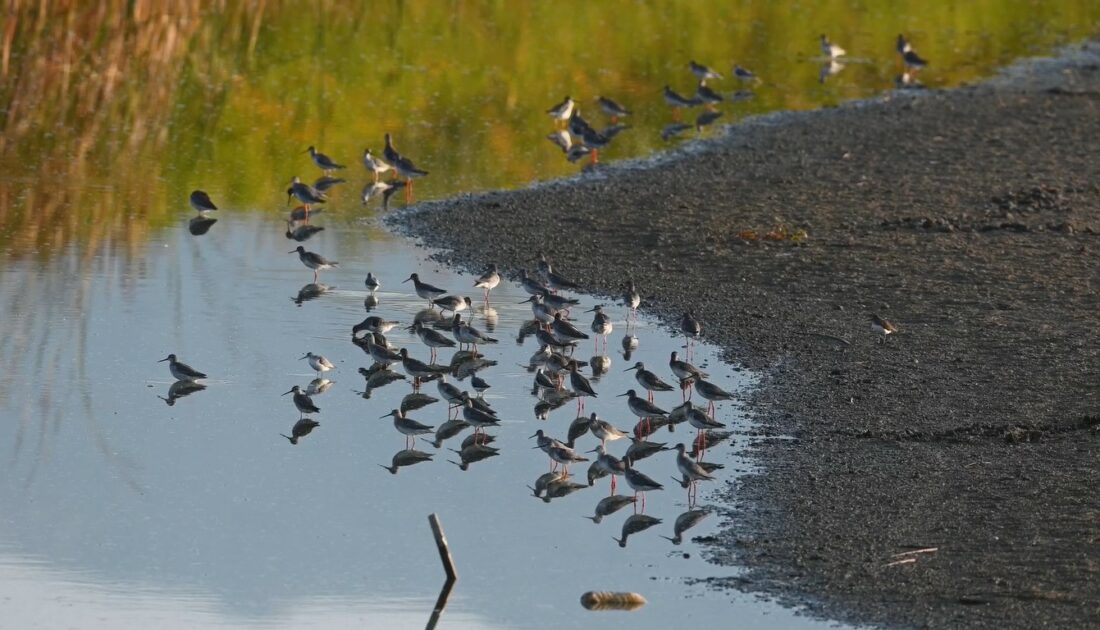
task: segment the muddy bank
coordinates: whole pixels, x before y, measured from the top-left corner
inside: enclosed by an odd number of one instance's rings
[[[741,576],[713,584],[772,596],[830,618],[900,626],[1082,627],[1100,620],[1100,350],[1097,338],[1100,319],[1100,49],[1093,45],[1058,63],[1031,64],[988,84],[943,92],[894,94],[865,104],[738,125],[726,137],[660,161],[658,168],[617,167],[565,184],[467,198],[396,216],[391,223],[449,251],[450,262],[478,268],[493,260],[510,271],[533,266],[534,251],[546,250],[562,271],[596,293],[617,294],[629,272],[646,296],[644,307],[671,319],[690,306],[701,317],[708,338],[727,347],[729,360],[763,371],[764,384],[744,402],[760,425],[759,434],[736,445],[750,449],[762,472],[727,488],[724,533],[706,542],[712,561],[748,567]],[[895,320],[901,331],[883,344],[869,331],[870,311]],[[936,546],[913,563],[891,564],[899,552]]]

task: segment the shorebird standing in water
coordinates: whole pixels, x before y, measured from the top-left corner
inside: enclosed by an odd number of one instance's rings
[[[496,264],[490,264],[488,268],[474,283],[474,288],[482,288],[484,291],[484,300],[487,305],[489,302],[489,295],[492,289],[499,285],[501,278]]]
[[[305,250],[304,246],[299,246],[288,254],[298,253],[301,262],[308,268],[314,271],[314,283],[317,283],[319,271],[337,267],[339,263],[335,261],[331,261],[319,254]]]
[[[628,325],[632,319],[635,326],[637,323],[637,310],[641,302],[641,297],[636,289],[633,279],[627,281],[628,282],[623,295],[624,304],[630,309],[630,318],[628,318]]]
[[[212,202],[209,196],[205,191],[199,190],[195,190],[190,195],[189,200],[191,207],[200,213],[204,213],[218,210],[217,206]]]
[[[820,38],[822,53],[830,59],[834,59],[846,55],[846,51],[842,48],[834,43],[831,42],[826,35],[822,34]]]
[[[901,58],[903,65],[907,68],[914,71],[919,70],[928,65],[927,61],[919,56],[912,47],[911,43],[906,39],[904,35],[899,34],[896,41],[896,49]]]
[[[192,382],[198,379],[202,379],[207,377],[207,375],[178,360],[176,354],[170,354],[165,358],[158,361],[159,362],[169,361],[170,374],[179,381]]]
[[[369,148],[364,150],[362,161],[367,170],[373,173],[375,183],[379,182],[380,175],[392,169],[391,165],[383,160],[374,156]]]
[[[722,75],[705,65],[697,63],[693,60],[690,60],[688,66],[691,72],[702,81],[713,79],[721,79]]]
[[[317,151],[314,146],[310,146],[305,152],[310,154],[310,156],[315,165],[321,169],[326,176],[333,170],[337,170],[346,168],[344,165],[338,164],[326,155]]]
[[[446,290],[421,281],[417,273],[412,273],[403,283],[411,281],[414,283],[414,289],[416,294],[423,299],[427,299],[429,308],[434,308],[433,300],[445,294]]]
[[[609,316],[604,313],[602,305],[598,305],[586,311],[594,313],[591,329],[596,336],[594,339],[594,352],[598,351],[599,337],[603,337],[603,343],[604,353],[606,354],[608,337],[613,330],[613,324]]]
[[[698,319],[694,316],[693,312],[689,310],[682,316],[680,324],[680,330],[684,333],[687,340],[686,356],[688,361],[691,361],[693,357],[694,341],[699,338],[702,332],[702,326]]]
[[[306,413],[316,413],[320,411],[309,396],[303,392],[299,386],[295,384],[292,389],[281,395],[293,394],[293,403],[300,413],[300,419]]]
[[[311,352],[308,352],[298,360],[307,359],[309,364],[319,377],[325,372],[330,371],[336,367],[325,357],[320,355],[316,355]]]
[[[890,321],[882,318],[878,315],[873,313],[871,315],[871,331],[883,335],[879,343],[884,343],[888,335],[896,333],[899,329]]]
[[[645,368],[643,362],[639,361],[632,367],[624,371],[636,370],[635,375],[636,380],[647,392],[647,399],[651,404],[653,401],[655,391],[673,391],[674,387],[664,381],[654,373]]]
[[[575,102],[568,94],[560,103],[556,104],[545,112],[554,119],[556,123],[563,123],[569,120],[573,113]]]
[[[757,76],[752,72],[738,65],[735,65],[733,71],[733,75],[744,82],[754,82],[759,80]]]
[[[287,190],[288,198],[288,205],[291,198],[296,198],[303,204],[305,212],[303,217],[308,219],[312,204],[325,203],[326,199],[324,194],[307,184],[301,182],[299,176],[294,176],[290,186]],[[292,214],[292,220],[295,215]]]

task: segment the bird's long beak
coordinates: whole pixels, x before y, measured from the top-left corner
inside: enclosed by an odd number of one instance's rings
[[[629,393],[625,393],[621,394],[616,396],[616,397],[620,397],[629,396]]]
[[[166,357],[166,358],[159,360],[156,362],[161,362],[168,361],[169,359],[169,357]]]
[[[309,356],[308,354],[301,357],[300,358],[299,360],[305,359]]]
[[[412,280],[412,279],[411,275],[410,277],[403,281],[401,282],[403,283],[410,282],[408,281]]]
[[[531,302],[534,298],[534,296],[532,296],[527,299],[523,301],[519,302],[521,303],[519,304]]]
[[[297,250],[292,250],[294,251],[288,252],[288,254],[292,254],[297,253]]]
[[[536,434],[532,434],[528,439],[531,439],[536,437],[537,436],[537,432]]]
[[[597,452],[598,449],[595,448],[587,451],[584,452],[588,453],[592,453]]]
[[[623,371],[626,372],[638,369],[637,368],[637,366],[635,365]]]
[[[595,312],[599,307],[595,307],[587,310],[583,312]]]
[[[293,389],[292,389],[280,395],[284,395],[289,394],[293,392]]]

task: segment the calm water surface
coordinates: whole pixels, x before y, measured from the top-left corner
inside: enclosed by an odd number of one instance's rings
[[[611,161],[650,154],[759,112],[827,106],[891,89],[899,71],[892,42],[903,31],[933,64],[917,77],[930,88],[981,79],[1009,61],[1096,33],[1100,7],[1095,1],[992,0],[905,5],[844,0],[816,3],[573,2],[487,5],[422,1],[372,4],[268,2],[179,2],[168,16],[156,2],[32,3],[17,0],[7,13],[0,51],[0,300],[5,326],[0,341],[0,416],[10,448],[0,449],[0,627],[423,626],[444,578],[425,520],[430,511],[441,515],[461,576],[441,621],[442,627],[665,627],[678,622],[783,628],[820,625],[746,596],[685,585],[683,578],[731,574],[703,562],[690,538],[717,532],[722,517],[712,513],[677,547],[665,540],[688,498],[676,484],[649,497],[646,511],[664,522],[616,546],[627,509],[596,525],[584,519],[607,490],[607,481],[546,505],[527,490],[549,462],[527,438],[537,427],[563,437],[576,408],[570,404],[536,421],[525,363],[534,343],[515,344],[516,330],[529,315],[521,289],[506,283],[494,293],[498,345],[484,349],[499,364],[484,373],[502,418],[499,456],[462,472],[447,462],[449,451],[393,476],[379,468],[404,444],[384,414],[410,389],[399,382],[361,398],[367,356],[348,342],[350,327],[364,317],[363,276],[371,270],[384,282],[376,314],[409,321],[422,304],[400,280],[417,270],[433,283],[476,296],[470,276],[438,267],[405,240],[386,233],[375,217],[404,199],[360,201],[367,178],[357,158],[388,131],[430,176],[417,183],[417,199],[521,186],[578,172],[545,137],[555,128],[543,110],[570,93],[593,124],[609,124],[592,100],[610,95],[633,110],[626,129],[600,156]],[[305,245],[343,264],[321,277],[336,290],[300,305],[292,299],[311,278],[283,235],[287,181],[321,175],[302,152],[312,144],[350,167],[316,223],[327,228]],[[636,384],[623,370],[637,359],[668,378],[667,357],[683,342],[646,320],[637,329],[641,345],[629,363],[619,352],[624,310],[613,305],[612,366],[588,407],[625,429],[634,425],[619,394]],[[691,94],[690,58],[713,66],[728,77],[711,85],[727,97],[717,124],[662,138],[673,117],[659,94],[664,84]],[[295,447],[282,438],[298,417],[284,391],[314,377],[300,357],[309,350],[335,360],[334,386],[316,398],[321,426]],[[719,484],[747,471],[745,425],[736,404],[724,404],[718,414],[738,435],[707,455],[725,464]],[[577,598],[589,589],[638,590],[651,604],[631,615],[583,612]],[[211,375],[207,389],[173,400],[164,356],[171,352]],[[187,193],[206,189],[223,209],[208,235],[189,234]],[[718,383],[739,391],[751,383],[704,346],[697,352]],[[817,40],[823,31],[852,55],[835,74],[824,73]],[[638,464],[661,482],[676,472],[673,456],[664,454]],[[734,62],[756,71],[761,81],[742,85],[727,76]],[[441,402],[411,415],[431,425],[446,418]],[[390,338],[426,359],[420,343],[396,330]],[[673,444],[689,435],[685,429],[658,437]],[[666,409],[680,401],[674,393],[657,399]]]
[[[522,289],[508,282],[493,293],[498,343],[484,351],[500,364],[481,373],[493,385],[488,397],[505,422],[498,431],[500,455],[462,471],[446,461],[455,454],[420,443],[436,459],[390,474],[380,468],[405,442],[383,415],[411,390],[403,381],[375,390],[368,401],[359,396],[365,382],[356,370],[371,360],[348,340],[351,326],[365,316],[362,278],[371,270],[384,282],[375,313],[409,322],[424,303],[398,282],[414,269],[442,286],[471,294],[473,277],[439,268],[402,242],[366,244],[361,223],[313,219],[327,229],[306,245],[342,261],[340,270],[321,273],[333,292],[299,305],[291,299],[312,277],[293,254],[278,222],[255,215],[222,219],[203,237],[192,236],[183,225],[160,231],[130,265],[108,255],[79,260],[72,251],[55,258],[48,274],[31,263],[9,265],[2,277],[4,304],[19,305],[3,350],[16,360],[0,381],[12,447],[3,453],[0,577],[6,596],[0,605],[20,625],[143,625],[155,620],[183,627],[233,625],[413,627],[426,623],[443,576],[425,516],[440,513],[461,574],[442,627],[618,626],[622,614],[585,612],[577,601],[590,588],[642,592],[652,603],[629,618],[640,627],[665,627],[678,620],[717,621],[735,612],[746,628],[815,625],[774,606],[682,584],[681,577],[731,574],[702,562],[690,536],[713,534],[722,518],[712,513],[677,546],[664,539],[687,504],[687,494],[668,478],[677,473],[672,452],[639,461],[638,469],[671,486],[647,499],[646,512],[664,522],[629,538],[625,550],[614,542],[630,508],[594,524],[583,518],[608,491],[608,480],[548,504],[533,497],[527,486],[548,469],[548,459],[527,438],[539,427],[563,439],[577,406],[568,403],[544,421],[535,420],[530,374],[520,367],[536,348],[533,338],[517,345],[516,332],[530,316]],[[617,328],[610,345],[611,371],[594,384],[601,395],[586,406],[626,430],[635,424],[619,394],[637,386],[627,368],[639,359],[669,380],[668,354],[684,342],[648,321],[637,326],[640,346],[628,362],[621,353],[625,308],[608,304]],[[307,351],[321,353],[336,363],[331,390],[315,397],[321,426],[294,447],[283,438],[299,415],[283,392],[314,377],[300,357]],[[208,388],[165,404],[172,379],[159,359],[171,351],[210,375]],[[749,382],[703,345],[696,357],[724,387],[742,390]],[[737,454],[747,443],[740,434],[707,454],[724,465],[722,484],[748,468]],[[411,334],[395,330],[389,337],[425,360],[428,352]],[[726,403],[717,415],[739,433],[746,427],[736,405]],[[410,415],[436,425],[447,417],[440,402]],[[671,443],[691,438],[686,425],[653,438]],[[666,409],[679,403],[679,393],[657,397]],[[50,291],[32,291],[35,283],[53,283]],[[577,355],[591,357],[592,344],[584,343]],[[588,435],[577,443],[586,450],[596,442]],[[626,446],[619,440],[610,449],[621,456]],[[46,605],[59,616],[40,616]]]

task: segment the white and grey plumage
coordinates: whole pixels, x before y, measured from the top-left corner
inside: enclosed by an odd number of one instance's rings
[[[295,407],[299,410],[301,414],[310,413],[316,413],[320,411],[309,396],[303,392],[299,386],[295,384],[292,389],[281,395],[293,394],[292,400]]]
[[[716,429],[724,428],[725,424],[719,422],[710,416],[700,408],[692,406],[686,413],[688,422],[694,427],[700,430],[705,431]]]
[[[538,448],[539,448],[548,454],[550,449],[556,447],[565,447],[566,445],[560,441],[545,434],[543,430],[539,429],[529,438],[536,438]]]
[[[433,378],[437,375],[443,373],[446,369],[436,366],[430,365],[419,360],[409,356],[407,348],[401,348],[398,353],[401,358],[401,363],[403,368],[408,375],[416,379],[426,380]]]
[[[546,136],[547,139],[562,150],[562,152],[568,154],[573,145],[572,137],[566,129],[558,129]]]
[[[490,291],[497,287],[501,281],[501,277],[496,264],[490,264],[488,268],[475,282],[473,286],[484,290],[486,301],[488,298]]]
[[[461,344],[467,344],[472,345],[476,348],[477,344],[493,344],[498,343],[497,339],[488,336],[467,322],[460,319],[460,315],[455,314],[454,319],[454,327],[452,333],[456,340]]]
[[[426,425],[403,415],[399,409],[395,409],[380,418],[393,417],[394,426],[402,435],[411,436],[421,435],[434,432],[434,426]]]
[[[683,314],[680,323],[680,331],[690,338],[696,339],[702,334],[702,326],[700,321],[695,317],[693,312],[689,310]]]
[[[158,361],[159,362],[169,361],[170,374],[179,381],[185,381],[190,382],[200,379],[207,378],[207,375],[178,360],[176,354],[170,354],[165,358]]]
[[[526,303],[530,302],[533,316],[536,320],[543,324],[549,324],[553,322],[556,312],[543,302],[543,296],[536,293],[520,303]]]
[[[365,279],[364,284],[367,290],[372,293],[376,292],[381,286],[380,281],[369,271]]]
[[[402,283],[413,281],[415,293],[420,297],[430,302],[446,293],[446,290],[421,281],[417,273],[414,273]]]
[[[663,485],[657,482],[643,473],[634,469],[628,460],[624,472],[624,476],[629,486],[637,493],[643,493],[663,489]]]
[[[557,121],[564,121],[569,120],[572,114],[575,106],[575,102],[568,94],[563,100],[546,110],[547,114]]]
[[[335,368],[334,364],[332,364],[330,360],[323,356],[308,352],[298,360],[307,359],[310,366],[319,375]]]
[[[311,186],[302,182],[298,176],[294,176],[287,191],[288,197],[288,203],[291,196],[297,199],[306,206],[307,211],[312,204],[325,203],[326,199],[325,195]]]
[[[826,35],[822,34],[820,37],[821,49],[824,55],[831,59],[834,59],[846,55],[846,51],[841,47],[831,42]]]
[[[388,366],[401,360],[400,353],[379,342],[374,335],[370,334],[365,337],[366,350],[375,362],[383,366]],[[376,336],[381,337],[381,333]]]
[[[499,425],[500,421],[495,415],[475,406],[475,401],[468,394],[464,393],[463,399],[462,416],[465,421],[475,428],[484,428]]]
[[[701,80],[717,79],[721,79],[722,75],[707,66],[691,60],[688,65],[689,68],[692,73]]]
[[[305,250],[303,246],[299,245],[296,249],[288,253],[297,253],[301,262],[308,268],[314,271],[314,282],[317,281],[319,271],[334,268],[338,266],[338,262],[329,260],[317,253]]]
[[[456,406],[464,404],[463,391],[453,384],[447,381],[446,377],[444,374],[437,382],[437,390],[442,397],[452,406]]]
[[[624,371],[636,370],[635,377],[637,382],[646,390],[650,392],[659,391],[673,391],[674,387],[661,379],[654,373],[646,369],[642,362],[636,362],[634,366]]]
[[[593,320],[590,327],[593,333],[602,336],[609,336],[613,330],[613,324],[609,316],[603,312],[602,305],[598,305],[584,312],[594,312]]]
[[[472,305],[471,299],[467,296],[453,295],[449,295],[432,300],[434,305],[439,306],[442,311],[450,311],[454,313],[464,310]]]
[[[890,321],[880,317],[879,315],[872,313],[871,316],[871,331],[883,336],[883,341],[885,341],[886,336],[896,333],[898,329],[895,324]]]
[[[640,418],[664,417],[668,415],[668,412],[662,409],[642,398],[637,396],[635,390],[632,389],[624,394],[619,395],[628,397],[627,406],[633,414]]]
[[[604,444],[602,442],[589,452],[594,452],[598,454],[594,464],[603,472],[610,475],[625,475],[626,465],[624,461],[608,453]]]
[[[209,196],[205,191],[200,190],[196,190],[190,193],[189,201],[192,208],[201,213],[209,212],[218,210],[217,206],[212,202]]]
[[[575,450],[563,445],[550,446],[547,450],[548,456],[554,461],[566,467],[573,463],[584,462],[589,461],[589,459],[578,454]]]
[[[561,312],[556,312],[551,323],[551,329],[554,335],[559,341],[564,342],[583,339],[588,339],[589,335],[580,330],[570,322],[565,320]]]
[[[548,288],[536,279],[529,276],[526,269],[521,269],[520,274],[520,282],[523,289],[530,295],[539,295],[548,291]]]
[[[364,165],[367,170],[373,173],[374,177],[374,182],[378,183],[380,175],[392,169],[392,166],[384,160],[374,156],[368,147],[364,152],[362,160]]]
[[[712,480],[715,478],[710,474],[697,462],[687,455],[685,446],[682,442],[674,446],[677,451],[677,466],[682,476],[690,481]]]
[[[678,352],[672,350],[669,364],[671,371],[682,381],[688,379],[704,379],[710,375],[700,370],[690,363],[679,359]]]
[[[633,280],[628,280],[627,286],[623,295],[624,304],[629,308],[634,311],[640,306],[641,301],[641,297],[636,288]]]
[[[589,429],[596,437],[600,439],[602,444],[608,441],[614,441],[628,436],[627,433],[615,427],[609,422],[600,418],[594,411],[589,418]]]
[[[448,348],[455,347],[456,343],[455,341],[447,337],[438,331],[432,328],[424,326],[421,322],[415,322],[409,329],[416,334],[424,344],[431,348]]]
[[[346,168],[344,165],[338,164],[326,155],[317,151],[314,146],[311,146],[305,151],[309,153],[311,158],[315,165],[319,168],[326,174],[333,170],[343,169]]]
[[[554,290],[569,290],[578,289],[579,285],[569,280],[560,274],[555,272],[548,260],[540,256],[540,260],[538,264],[538,269],[540,278],[545,286]]]
[[[542,302],[554,310],[564,310],[579,305],[580,301],[574,298],[570,298],[559,294],[555,294],[545,289],[541,294]]]
[[[368,316],[359,323],[353,326],[352,331],[353,335],[365,330],[371,333],[378,333],[385,334],[401,323],[393,320],[387,320],[379,316]]]

